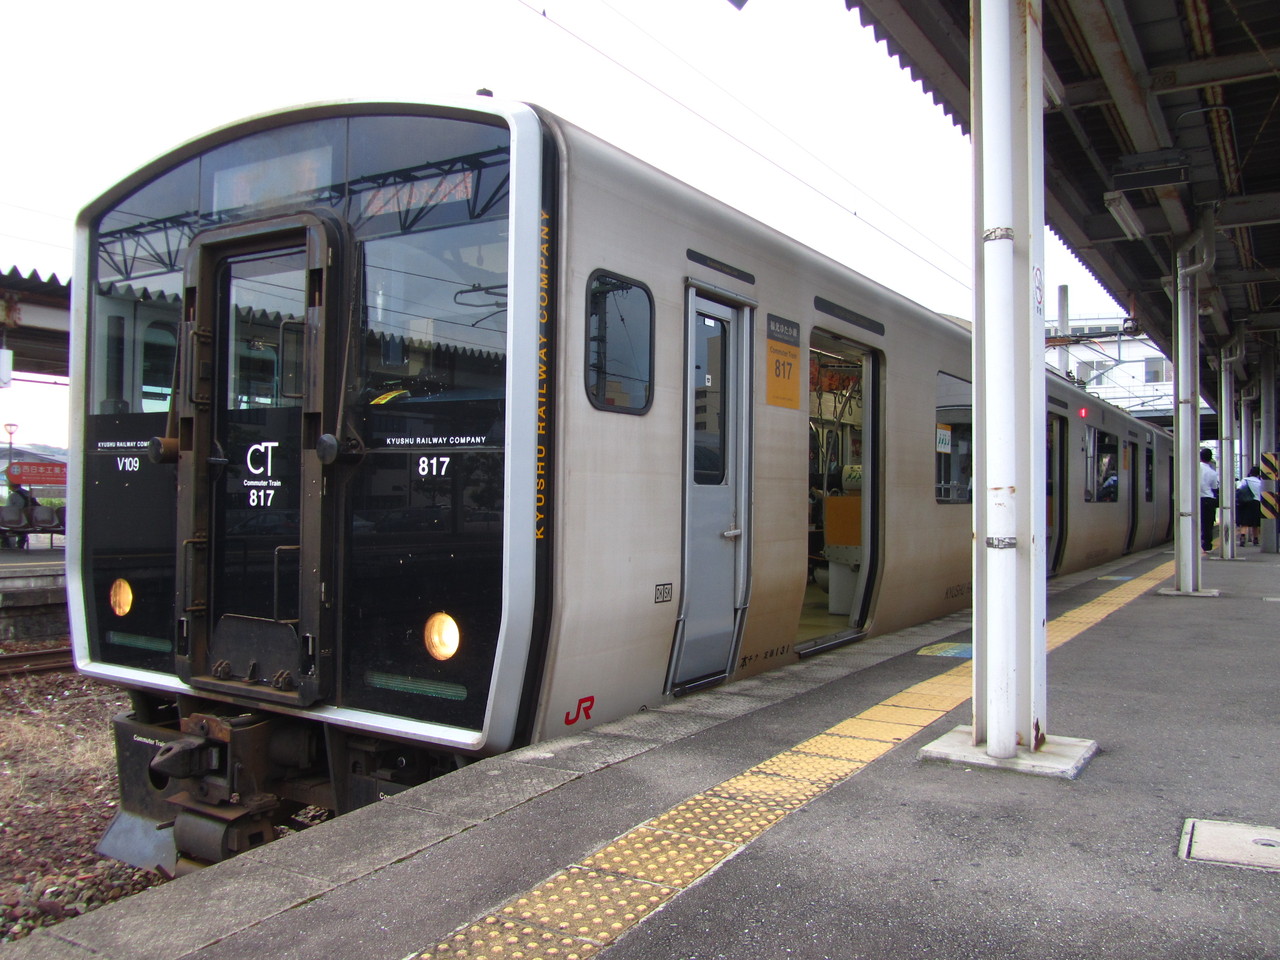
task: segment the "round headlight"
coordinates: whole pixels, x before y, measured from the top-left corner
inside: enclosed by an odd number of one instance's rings
[[[460,643],[460,633],[456,621],[446,613],[435,613],[426,622],[423,632],[424,644],[427,651],[433,658],[442,661],[448,660],[457,653]]]
[[[109,602],[112,610],[117,616],[122,617],[126,615],[131,611],[133,603],[133,593],[130,583],[124,579],[116,579],[111,586],[109,594]]]

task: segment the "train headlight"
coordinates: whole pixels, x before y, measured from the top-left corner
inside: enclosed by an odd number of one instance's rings
[[[109,602],[112,610],[118,617],[123,617],[131,611],[134,597],[131,585],[127,580],[119,578],[112,583],[109,593]]]
[[[426,650],[435,660],[446,661],[456,654],[460,645],[460,632],[456,621],[446,613],[435,613],[427,620],[423,630],[423,637]]]

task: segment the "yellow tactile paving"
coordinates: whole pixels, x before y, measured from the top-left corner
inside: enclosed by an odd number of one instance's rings
[[[719,796],[697,794],[646,824],[656,829],[689,834],[710,839],[744,845],[767,829],[786,814],[785,810],[773,807],[746,803]]]
[[[584,867],[612,872],[670,886],[686,887],[739,848],[735,845],[713,840],[663,832],[644,827],[638,827],[607,845],[582,863]]]
[[[959,687],[952,692],[933,692],[945,689],[940,687],[931,688],[929,692],[919,692],[918,685],[884,700],[884,705],[908,707],[936,711],[940,713],[948,712],[967,700],[970,695],[967,687],[961,695]]]
[[[860,712],[859,718],[920,727],[927,726],[946,712],[941,710],[928,710],[882,704]]]
[[[748,770],[697,795],[611,842],[576,864],[416,957],[456,957],[471,960],[562,960],[595,956],[628,930],[791,812],[822,794],[970,698],[974,676],[971,660],[915,685]],[[1046,628],[1046,648],[1060,646],[1171,575],[1172,561],[1054,619]]]
[[[816,736],[797,745],[794,750],[829,756],[866,763],[876,759],[897,745],[892,742],[871,740],[859,737],[835,735],[828,733]]]
[[[788,811],[797,808],[825,791],[827,787],[815,783],[758,773],[745,773],[708,789],[706,793],[746,803],[756,803]]]
[[[944,674],[916,684],[908,689],[903,693],[930,696],[953,697],[963,693],[966,700],[972,689],[972,673],[963,677]]]
[[[909,738],[920,731],[920,726],[865,719],[860,715],[833,726],[828,732],[844,736],[865,738],[871,740],[879,740],[891,743],[897,743]]]
[[[435,957],[467,958],[472,960],[573,960],[594,956],[601,949],[596,944],[526,924],[490,916],[460,931],[433,949],[419,955],[419,959]]]
[[[578,867],[574,867],[555,876],[527,895],[519,898],[502,908],[498,915],[504,920],[536,925],[563,934],[597,942],[610,942],[668,900],[677,892],[674,888]]]
[[[791,750],[778,755],[752,768],[750,772],[755,772],[799,779],[830,785],[847,778],[864,764],[860,762],[810,754],[796,750]]]

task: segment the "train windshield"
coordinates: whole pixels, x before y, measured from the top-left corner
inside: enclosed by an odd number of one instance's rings
[[[93,281],[87,337],[83,553],[92,659],[177,675],[196,687],[306,706],[317,701],[476,729],[482,725],[502,610],[510,136],[503,124],[433,116],[338,116],[286,125],[225,141],[170,168],[105,212],[93,225]],[[431,641],[437,614],[447,616],[459,640],[452,652]]]

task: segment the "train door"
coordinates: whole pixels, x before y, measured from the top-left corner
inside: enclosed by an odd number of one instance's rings
[[[747,594],[746,580],[749,520],[747,487],[749,450],[749,388],[743,375],[748,369],[747,312],[702,297],[690,290],[686,343],[683,585],[681,616],[670,667],[669,686],[676,694],[724,680],[733,665]]]
[[[1125,442],[1123,465],[1129,476],[1128,493],[1129,500],[1128,509],[1128,529],[1124,553],[1130,553],[1134,547],[1139,525],[1139,507],[1142,500],[1141,473],[1139,467],[1138,447],[1135,442]]]
[[[876,355],[842,337],[815,329],[811,336],[809,355],[808,429],[809,577],[797,633],[796,650],[805,656],[861,636],[870,615],[870,599],[876,567],[874,518],[876,513],[874,413]]]
[[[1046,500],[1047,574],[1052,575],[1060,565],[1064,543],[1065,524],[1064,520],[1065,504],[1063,493],[1066,488],[1064,475],[1065,463],[1063,456],[1067,432],[1067,420],[1061,416],[1049,413],[1046,428],[1047,456],[1046,471]]]
[[[329,687],[332,637],[322,625],[334,579],[325,573],[328,508],[319,493],[322,466],[316,451],[324,378],[324,344],[334,323],[327,315],[328,270],[340,251],[333,235],[318,220],[304,215],[246,229],[215,230],[192,243],[185,279],[182,385],[175,409],[178,419],[176,439],[185,451],[179,466],[178,673],[194,686],[298,705],[315,702]]]

